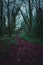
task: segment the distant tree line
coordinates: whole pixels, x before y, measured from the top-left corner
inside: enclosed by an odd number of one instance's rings
[[[21,12],[21,14],[24,20],[25,26],[27,28],[28,33],[34,30],[35,31],[36,30],[36,33],[38,37],[41,37],[42,38],[43,37],[43,8],[41,7],[41,4],[43,2],[43,0],[22,0],[20,1],[18,0],[18,4],[16,0],[10,2],[10,0],[8,0],[7,3],[6,0],[5,0],[5,3],[3,2],[3,0],[0,0],[0,35],[3,35],[6,31],[6,29],[9,36],[11,36],[11,34],[12,34],[13,30],[15,30],[15,27],[16,27],[16,17],[18,15],[18,12]],[[6,18],[5,15],[2,14],[5,13],[3,10],[6,3],[6,8],[7,8],[8,26],[7,28],[5,22],[6,22]],[[23,10],[21,10],[21,8],[23,4],[25,5],[24,7],[25,7],[25,9],[27,13],[26,13],[26,16],[25,13],[23,12]],[[10,13],[10,4],[13,4],[13,6],[11,10],[11,13]],[[33,16],[33,12],[35,8],[35,15]],[[27,12],[27,9],[26,6],[28,6],[28,12]],[[10,17],[13,18],[10,20]],[[33,27],[33,23],[35,23]],[[42,6],[43,6],[43,3]],[[26,5],[25,4],[26,4]],[[36,23],[35,22],[36,22]],[[23,23],[22,23],[23,24]],[[22,27],[22,26],[21,26]],[[21,28],[20,28],[21,29]],[[35,30],[34,29],[35,29]],[[4,32],[3,32],[4,31]]]

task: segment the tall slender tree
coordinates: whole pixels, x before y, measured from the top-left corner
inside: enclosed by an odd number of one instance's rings
[[[31,5],[31,1],[30,0],[28,1],[29,3],[29,13],[30,25],[30,31],[32,28],[32,12]]]
[[[0,32],[2,36],[2,23],[3,25],[2,21],[3,11],[3,0],[0,0],[0,22],[1,26],[0,27]]]
[[[10,3],[10,0],[8,0],[8,6],[7,4],[8,12],[8,33],[10,38],[11,36],[11,29],[10,26],[11,28],[10,19],[10,11],[9,7]]]

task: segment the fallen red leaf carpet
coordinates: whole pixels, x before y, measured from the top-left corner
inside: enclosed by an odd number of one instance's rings
[[[17,36],[16,35],[16,40],[18,43],[18,45],[17,46],[13,44],[10,45],[10,49],[8,51],[8,55],[6,59],[1,60],[1,61],[0,65],[43,65],[43,48],[40,46],[35,44],[35,45],[30,43],[30,42],[27,41],[22,39]]]

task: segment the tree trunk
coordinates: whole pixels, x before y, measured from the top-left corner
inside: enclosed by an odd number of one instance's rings
[[[31,1],[29,0],[29,12],[30,24],[30,32],[32,29],[32,14],[31,5]]]
[[[0,15],[1,13],[0,19],[1,25],[1,29],[0,33],[2,36],[2,23],[3,25],[2,21],[3,9],[3,4],[2,0],[1,1],[0,5],[1,4],[0,8],[1,6],[0,10],[1,8],[1,12]]]
[[[9,7],[9,0],[8,1],[8,34],[10,38],[11,36],[11,29],[10,26],[11,28],[10,19],[10,15],[9,10],[10,12]]]

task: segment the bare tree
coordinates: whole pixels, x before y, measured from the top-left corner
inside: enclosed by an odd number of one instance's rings
[[[20,11],[22,4],[23,3],[19,4],[15,4],[15,5],[12,10],[12,26],[14,29],[15,31],[16,23],[16,16],[17,16],[19,11]],[[15,10],[17,11],[14,11]]]
[[[30,25],[30,31],[32,28],[32,12],[31,5],[31,1],[29,0],[29,13]]]
[[[1,24],[0,22],[1,26],[1,28],[0,31],[2,35],[2,22],[3,10],[3,0],[0,0],[0,20]]]

